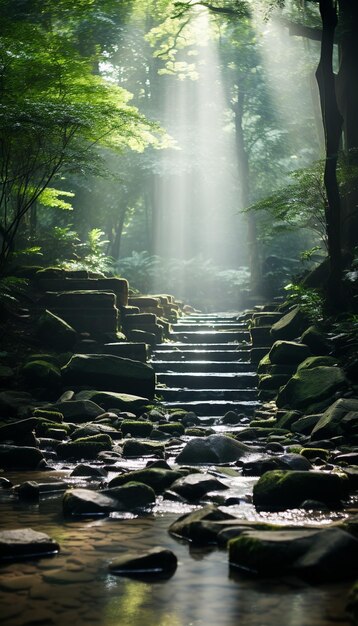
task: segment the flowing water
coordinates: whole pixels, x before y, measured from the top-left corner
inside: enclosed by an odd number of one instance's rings
[[[344,612],[349,584],[311,586],[297,579],[256,579],[229,567],[227,553],[215,547],[199,548],[172,537],[167,529],[178,516],[196,507],[176,503],[159,498],[155,509],[142,516],[114,513],[108,518],[63,519],[61,507],[61,496],[42,498],[38,504],[20,503],[16,497],[4,490],[1,495],[0,508],[1,512],[0,529],[28,527],[47,533],[59,542],[61,549],[56,556],[5,564],[0,569],[0,616],[4,625],[84,626],[90,624],[101,626],[259,626],[326,626],[330,624],[348,625],[350,621]],[[141,580],[109,574],[108,562],[125,551],[151,548],[157,545],[169,548],[178,556],[178,567],[172,578],[159,580]],[[232,514],[247,519],[265,519],[282,523],[299,524],[312,522],[325,524],[345,516],[344,512],[328,515],[294,511],[277,514],[258,514],[250,502],[254,478],[244,478],[240,475],[221,479],[225,480],[240,503],[227,509]],[[222,414],[222,403],[235,403],[229,383],[216,398],[214,392],[209,402],[200,386],[195,389],[201,392],[195,402],[199,414],[212,416]],[[205,363],[212,362],[230,362],[232,351],[247,353],[247,346],[240,343],[228,347],[225,360],[220,347],[190,347],[193,337],[190,333],[181,339],[187,339],[186,350],[191,354],[189,362],[195,362],[195,350],[206,351]],[[185,372],[190,372],[187,355],[182,359],[184,351],[167,344],[158,349],[155,357],[158,371],[175,373],[179,370],[167,364],[170,359],[163,359],[163,352],[179,352],[178,364],[186,360]],[[14,484],[27,480],[44,480],[43,472],[6,473]],[[74,481],[69,475],[73,465],[67,464],[45,476]],[[171,387],[176,390],[168,403],[188,405],[187,394],[181,401],[179,387]],[[121,466],[130,469],[144,466],[147,458],[121,462]],[[241,405],[250,413],[258,401],[252,397]],[[76,479],[77,485],[88,485],[84,479]],[[211,497],[220,503],[220,493]],[[236,366],[231,373],[244,370]],[[219,474],[221,468],[211,468]],[[240,362],[240,356],[233,361]]]

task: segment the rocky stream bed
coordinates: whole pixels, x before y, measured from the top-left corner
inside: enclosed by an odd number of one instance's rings
[[[0,393],[1,411],[9,414],[0,427],[0,510],[0,595],[2,623],[12,626],[86,624],[133,626],[178,626],[221,625],[270,626],[277,623],[295,626],[357,623],[357,596],[352,589],[358,573],[357,434],[358,400],[355,384],[322,345],[313,330],[304,342],[297,329],[297,315],[282,316],[263,311],[242,315],[191,315],[174,324],[166,342],[157,344],[149,364],[131,361],[132,385],[141,393],[124,393],[116,385],[116,358],[125,367],[124,358],[108,355],[75,354],[61,372],[65,389],[50,402],[25,392],[7,390]],[[157,377],[154,401],[154,370]]]

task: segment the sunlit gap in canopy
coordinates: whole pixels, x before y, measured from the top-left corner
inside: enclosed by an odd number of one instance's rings
[[[256,32],[261,58],[261,62],[265,72],[267,86],[277,118],[281,120],[281,131],[286,137],[287,150],[290,154],[289,161],[285,160],[282,168],[290,171],[306,166],[314,160],[320,158],[323,139],[322,127],[320,116],[318,91],[314,74],[319,58],[319,42],[311,41],[299,36],[292,36],[283,15],[279,12],[273,13],[270,19],[265,19],[262,9],[262,3],[258,0],[252,0],[250,7],[253,26]]]
[[[221,268],[234,268],[238,265],[239,236],[239,220],[237,216],[237,167],[233,128],[221,78],[218,49],[209,13],[202,7],[197,7],[197,13],[192,22],[192,28],[195,29],[197,44],[192,50],[192,57],[197,75],[195,81],[186,76],[169,79],[165,93],[165,125],[170,135],[175,139],[177,147],[169,153],[165,150],[162,155],[163,175],[157,179],[155,202],[158,216],[155,238],[155,252],[169,261],[172,257],[184,261],[181,281],[185,281],[185,261],[198,257]],[[215,299],[214,288],[205,280],[205,300],[209,303]],[[184,291],[182,283],[174,286]],[[197,284],[198,290],[203,289],[203,285]]]

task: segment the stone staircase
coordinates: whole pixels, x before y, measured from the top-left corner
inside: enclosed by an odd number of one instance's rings
[[[250,416],[259,405],[257,397],[257,377],[256,372],[250,361],[250,334],[247,328],[247,322],[225,314],[194,314],[187,317],[181,317],[179,323],[173,324],[169,342],[158,344],[152,356],[152,363],[157,375],[157,385],[156,394],[163,399],[166,406],[191,410],[199,416],[220,417],[230,409]]]

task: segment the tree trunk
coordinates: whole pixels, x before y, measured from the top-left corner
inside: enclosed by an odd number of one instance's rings
[[[335,75],[333,71],[333,50],[335,31],[338,19],[334,0],[320,0],[319,4],[322,21],[322,30],[321,53],[320,59],[316,74],[319,90],[325,135],[326,151],[324,178],[327,197],[327,202],[325,207],[328,251],[330,266],[330,273],[327,286],[328,301],[331,308],[337,308],[341,300],[342,286],[341,220],[340,196],[337,178],[337,168],[338,154],[342,130],[342,117],[338,109],[335,84]]]
[[[358,0],[339,0],[340,31],[339,35],[340,55],[340,66],[336,83],[338,106],[343,117],[344,149],[348,161],[348,165],[357,166],[358,158],[358,123],[357,118],[358,104]],[[351,253],[358,244],[358,184],[352,187],[351,180],[343,197],[342,210],[342,232],[343,248]]]

